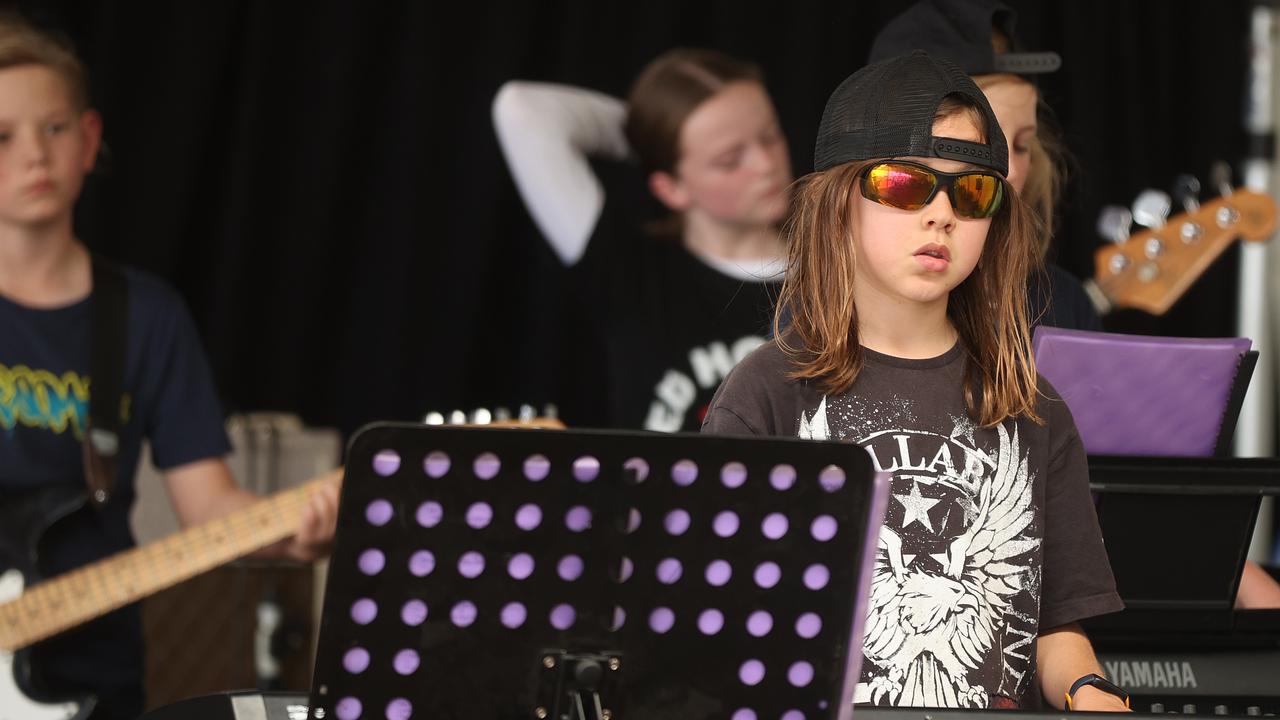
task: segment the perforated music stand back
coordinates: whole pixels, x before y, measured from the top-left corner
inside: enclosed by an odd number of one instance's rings
[[[887,487],[861,448],[843,443],[630,433],[470,429],[381,424],[366,428],[352,440],[325,597],[309,716],[322,720],[436,718],[553,719],[848,718],[861,657],[861,623]]]

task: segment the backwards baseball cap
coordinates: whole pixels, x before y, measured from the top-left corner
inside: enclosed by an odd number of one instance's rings
[[[1061,65],[1061,57],[1055,52],[1020,52],[1014,34],[1017,13],[997,0],[920,0],[883,27],[874,40],[869,61],[873,63],[920,49],[936,56],[947,58],[971,75],[1006,73],[1028,75],[1055,72]],[[1010,53],[995,54],[992,44],[992,29],[998,29],[1010,41]]]
[[[908,55],[892,58],[866,66],[843,81],[829,97],[819,128],[815,150],[814,171],[821,171],[850,161],[912,156],[957,160],[989,168],[1007,177],[1008,153],[1005,137],[985,96],[969,76],[953,63],[917,50]],[[982,118],[987,142],[977,143],[959,139],[934,137],[933,128],[936,112],[943,99],[956,94],[971,102]]]

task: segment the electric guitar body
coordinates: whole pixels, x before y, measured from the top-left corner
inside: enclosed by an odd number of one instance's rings
[[[39,570],[41,541],[59,523],[75,513],[88,510],[85,506],[87,498],[85,489],[66,486],[56,486],[17,493],[0,493],[0,605],[23,596],[25,589],[37,584],[42,577]],[[92,712],[96,702],[92,696],[54,697],[36,684],[30,659],[31,647],[13,650],[3,640],[17,630],[23,619],[15,615],[4,620],[6,627],[0,627],[0,720],[82,720]]]

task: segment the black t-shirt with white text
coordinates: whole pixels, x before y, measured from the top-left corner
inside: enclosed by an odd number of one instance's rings
[[[770,269],[743,265],[746,278],[730,276],[687,250],[676,236],[647,235],[606,207],[582,261],[572,268],[574,311],[582,320],[578,330],[586,335],[574,344],[583,350],[574,364],[573,381],[579,394],[565,415],[570,424],[663,431],[697,431],[717,387],[735,364],[770,337],[773,305],[781,286],[781,275],[765,276]]]

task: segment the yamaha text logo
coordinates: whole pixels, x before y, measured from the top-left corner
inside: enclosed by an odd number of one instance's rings
[[[1170,688],[1175,689],[1189,689],[1198,687],[1194,672],[1189,662],[1119,661],[1104,662],[1108,678],[1113,682],[1131,691],[1142,689]]]

